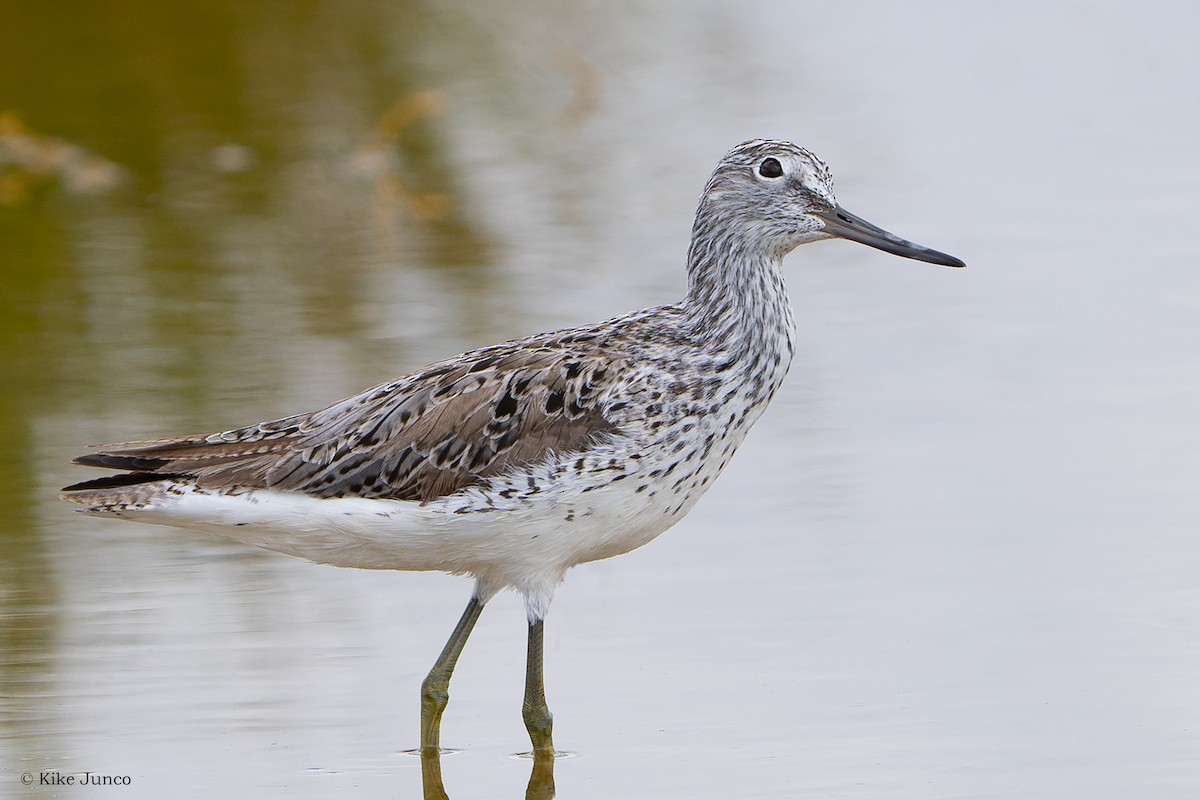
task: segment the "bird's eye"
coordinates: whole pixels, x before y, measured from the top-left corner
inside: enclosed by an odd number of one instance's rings
[[[772,156],[764,160],[760,165],[758,171],[761,176],[767,178],[777,178],[783,176],[783,170],[780,162]]]

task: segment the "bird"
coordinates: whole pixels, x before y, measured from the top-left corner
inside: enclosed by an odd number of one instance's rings
[[[543,672],[544,622],[555,590],[571,567],[639,549],[682,519],[717,478],[784,380],[794,355],[796,327],[781,268],[784,257],[800,245],[832,238],[846,239],[903,257],[950,267],[965,267],[959,258],[909,242],[845,210],[836,200],[830,168],[810,151],[784,140],[756,139],[740,143],[719,160],[699,199],[686,260],[688,285],[684,299],[588,325],[533,335],[456,355],[311,412],[221,432],[96,446],[72,463],[118,471],[63,488],[61,496],[91,516],[159,524],[214,533],[257,547],[339,567],[411,571],[441,571],[475,578],[468,604],[421,686],[420,752],[440,753],[440,726],[455,665],[486,603],[503,589],[523,597],[527,624],[527,662],[522,714],[535,757],[555,754]]]

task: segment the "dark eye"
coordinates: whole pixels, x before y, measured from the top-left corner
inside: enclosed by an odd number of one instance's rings
[[[776,159],[772,157],[764,160],[760,165],[758,171],[761,176],[767,178],[777,178],[783,176],[783,170],[780,162]]]

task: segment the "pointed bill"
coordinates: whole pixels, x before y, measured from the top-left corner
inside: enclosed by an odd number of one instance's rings
[[[905,240],[847,211],[839,205],[831,210],[818,215],[824,222],[824,230],[831,235],[860,243],[900,256],[950,267],[965,267],[965,262],[955,257]]]

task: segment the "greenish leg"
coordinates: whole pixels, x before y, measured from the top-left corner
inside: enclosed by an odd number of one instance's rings
[[[448,687],[454,668],[466,642],[485,604],[473,595],[455,628],[434,665],[422,683],[421,698],[421,753],[426,756],[440,754],[440,721],[449,698]]]
[[[525,695],[523,706],[523,716],[533,747],[533,755],[538,756],[554,756],[554,749],[552,739],[552,716],[545,701],[543,671],[543,621],[539,619],[529,624],[528,637],[527,664]]]

